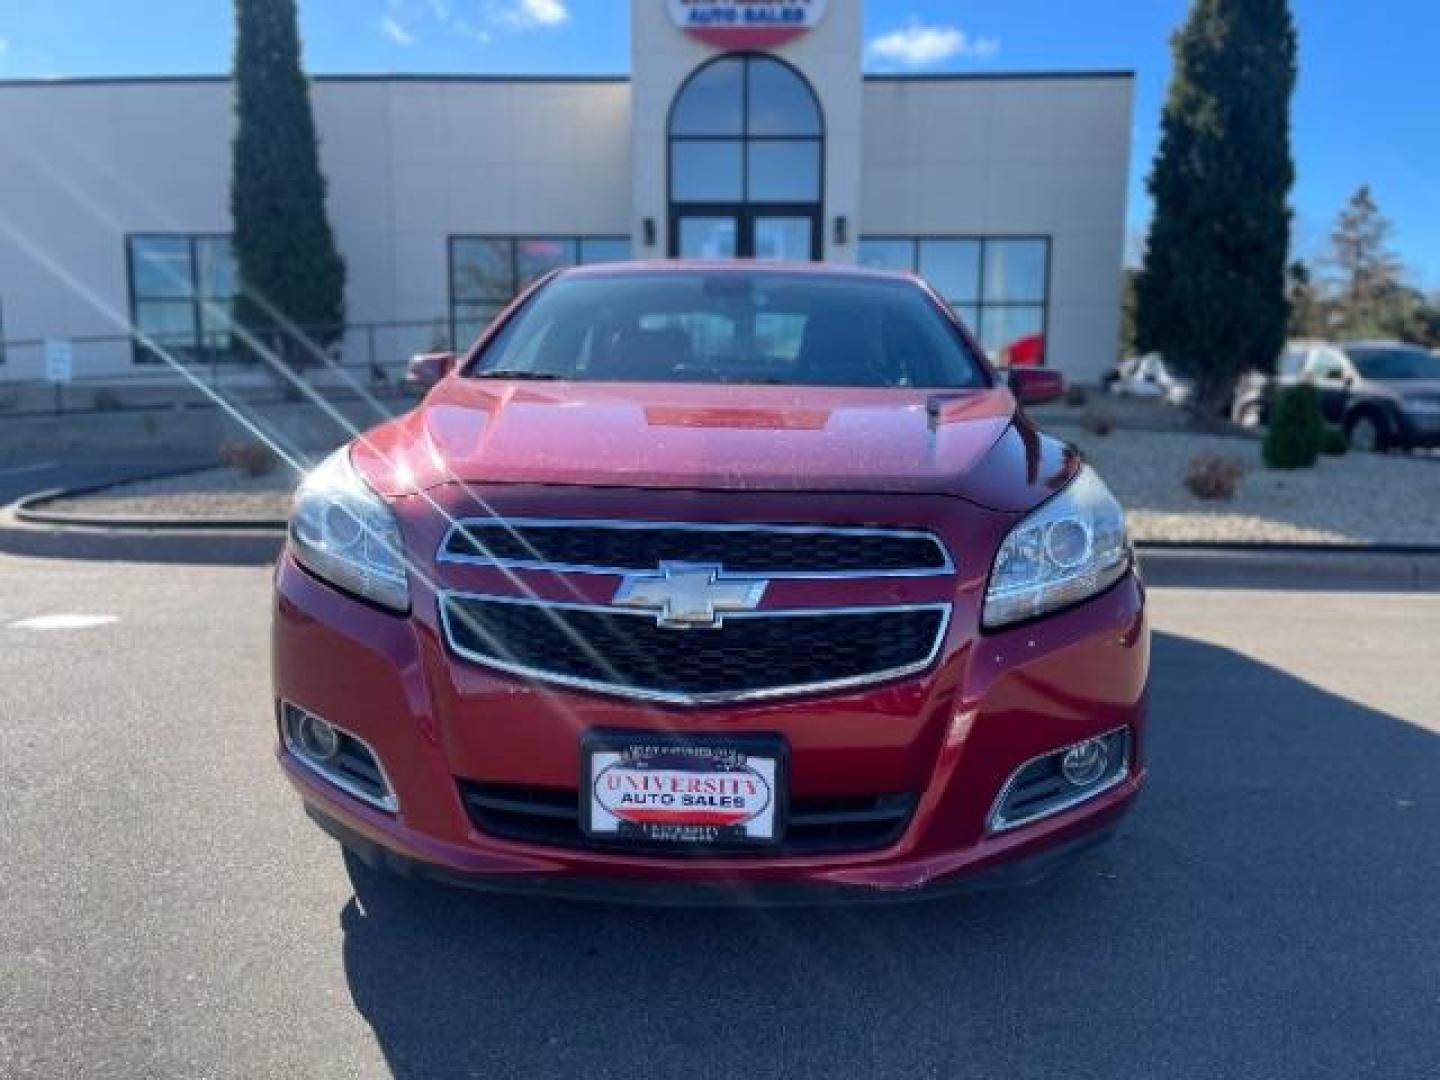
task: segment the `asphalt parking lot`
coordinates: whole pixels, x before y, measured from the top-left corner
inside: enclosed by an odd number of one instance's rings
[[[875,909],[684,911],[601,907],[362,883],[358,901],[338,849],[307,821],[270,760],[266,569],[0,559],[0,1077],[856,1076],[1429,1077],[1440,1075],[1440,668],[1440,595],[1404,593],[1156,589],[1150,789],[1110,850],[1029,891]],[[114,617],[97,623],[32,619],[60,614]]]

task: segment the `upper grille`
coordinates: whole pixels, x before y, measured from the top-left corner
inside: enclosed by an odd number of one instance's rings
[[[447,534],[438,557],[443,561],[494,563],[514,567],[540,567],[554,570],[623,572],[652,569],[663,562],[720,564],[729,573],[762,574],[769,577],[928,575],[950,573],[952,566],[948,552],[931,533],[906,530],[772,525],[733,525],[509,519],[477,519],[458,522]]]
[[[458,654],[510,672],[581,688],[680,704],[707,704],[849,687],[914,673],[928,666],[939,651],[949,614],[948,604],[728,614],[718,628],[679,630],[658,626],[653,613],[451,593],[442,595],[440,609],[447,640]]]

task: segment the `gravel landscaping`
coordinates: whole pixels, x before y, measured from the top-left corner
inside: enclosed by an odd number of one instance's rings
[[[1083,405],[1074,405],[1061,401],[1031,408],[1026,411],[1038,426],[1046,430],[1054,429],[1058,434],[1097,418],[1105,418],[1114,428],[1132,431],[1189,431],[1192,426],[1189,414],[1184,410],[1154,399],[1112,395],[1088,388]]]
[[[1288,472],[1265,469],[1260,458],[1260,442],[1253,438],[1157,430],[1164,413],[1146,430],[1117,430],[1103,437],[1080,427],[1078,410],[1064,420],[1046,417],[1056,434],[1075,444],[1095,466],[1128,509],[1131,532],[1138,541],[1427,544],[1440,542],[1440,460],[1359,454],[1322,458],[1316,468]],[[167,479],[122,485],[106,491],[50,503],[46,509],[75,513],[149,517],[284,519],[294,479],[284,467],[262,478],[245,478],[229,467]],[[1236,459],[1245,469],[1237,493],[1230,502],[1200,500],[1186,489],[1183,478],[1191,461],[1202,454]]]
[[[1264,468],[1259,439],[1183,433],[1117,431],[1102,437],[1083,430],[1065,429],[1062,435],[1084,453],[1127,509],[1132,535],[1139,541],[1440,544],[1440,462],[1392,455],[1354,454],[1322,458],[1313,469],[1280,471]],[[1199,455],[1218,455],[1238,460],[1246,469],[1234,499],[1228,502],[1200,500],[1191,494],[1182,482],[1190,462]]]
[[[255,478],[246,477],[231,468],[220,468],[161,479],[119,485],[101,491],[45,503],[43,510],[61,513],[126,517],[153,517],[215,519],[280,520],[287,516],[296,477],[283,465],[267,476]]]

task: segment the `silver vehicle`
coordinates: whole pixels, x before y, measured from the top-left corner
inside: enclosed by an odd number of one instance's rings
[[[1168,368],[1161,353],[1151,353],[1120,361],[1106,380],[1106,390],[1117,396],[1160,399],[1171,405],[1183,406],[1189,402],[1194,392],[1194,385],[1192,380],[1174,373]]]

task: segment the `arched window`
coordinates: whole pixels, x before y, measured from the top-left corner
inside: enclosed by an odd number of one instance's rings
[[[823,176],[823,120],[817,98],[804,78],[787,64],[764,54],[722,56],[694,72],[675,97],[669,120],[669,188],[673,254],[799,258],[818,258]]]

